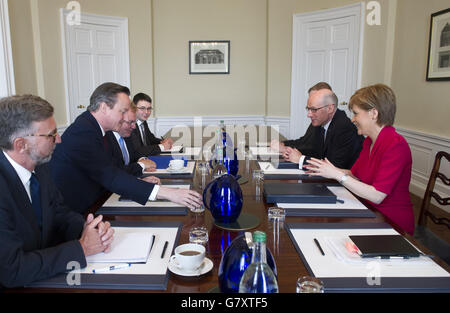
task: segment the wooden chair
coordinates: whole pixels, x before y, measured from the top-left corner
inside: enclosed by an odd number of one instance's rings
[[[450,179],[446,177],[443,173],[439,172],[442,158],[444,157],[450,163],[450,154],[442,151],[441,151],[436,154],[435,160],[422,203],[418,224],[415,230],[414,237],[420,241],[420,242],[448,264],[450,264],[450,244],[437,236],[426,227],[428,220],[427,218],[437,225],[445,225],[450,231],[450,220],[447,218],[437,216],[429,210],[431,199],[433,198],[441,205],[450,206],[450,197],[446,198],[442,198],[434,189],[437,177],[446,185],[450,187]]]

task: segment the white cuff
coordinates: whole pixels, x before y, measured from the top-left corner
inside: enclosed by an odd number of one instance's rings
[[[144,173],[145,169],[145,167],[144,163],[140,162],[136,162],[142,167],[142,173]]]
[[[303,169],[303,165],[305,158],[305,157],[306,156],[302,155],[299,160],[299,169]]]
[[[160,144],[158,144],[159,147],[162,152],[166,151],[165,150],[164,145]]]
[[[160,185],[157,185],[155,184],[151,194],[150,193],[149,201],[153,201],[156,200],[156,197],[160,187]]]

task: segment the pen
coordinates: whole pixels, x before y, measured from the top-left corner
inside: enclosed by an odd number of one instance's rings
[[[118,269],[126,268],[131,267],[131,265],[130,263],[126,263],[124,264],[116,265],[103,268],[97,269],[92,270],[93,273],[102,273],[107,272]]]
[[[323,256],[325,255],[325,254],[319,242],[315,237],[314,240],[314,241],[316,245],[320,251]]]
[[[152,235],[152,243],[150,249],[150,253],[152,249],[155,242],[155,237],[156,239],[155,235]]]
[[[165,253],[168,245],[168,241],[165,241],[164,247],[161,255],[161,258],[164,258]]]

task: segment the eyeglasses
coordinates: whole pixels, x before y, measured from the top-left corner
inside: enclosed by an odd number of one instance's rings
[[[318,108],[314,108],[306,107],[305,108],[307,112],[311,111],[311,113],[315,113],[321,109],[326,107],[330,105],[326,105]]]
[[[144,111],[150,112],[153,108],[154,107],[137,107],[137,109]]]
[[[56,140],[57,135],[58,137],[58,132],[56,131],[51,134],[28,134],[22,137],[43,137],[52,138],[54,143]]]

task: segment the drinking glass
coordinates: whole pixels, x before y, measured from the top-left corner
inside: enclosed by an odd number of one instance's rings
[[[306,276],[299,278],[297,281],[296,288],[296,292],[299,293],[324,293],[324,290],[323,283],[320,279],[313,277],[307,276]]]
[[[189,242],[206,246],[207,243],[209,239],[208,231],[206,227],[202,226],[198,226],[192,228],[189,233]]]

